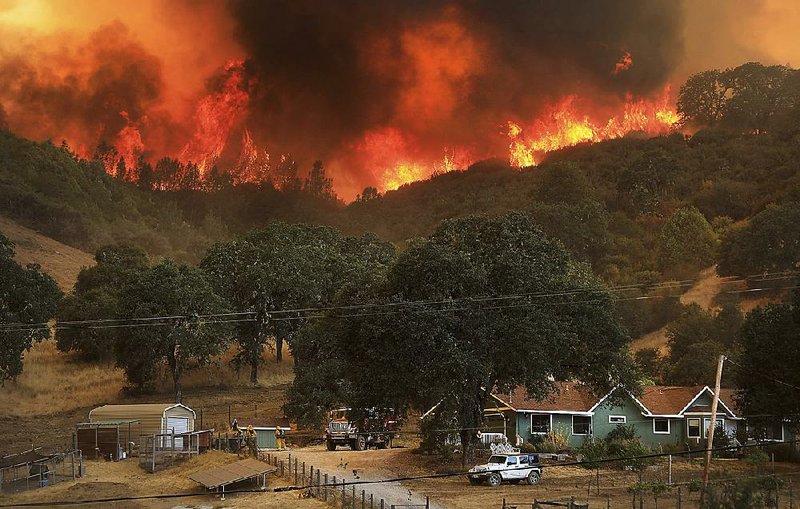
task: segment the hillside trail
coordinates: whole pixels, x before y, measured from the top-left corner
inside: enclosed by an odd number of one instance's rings
[[[339,483],[343,478],[346,482],[361,481],[375,481],[423,473],[407,469],[412,468],[405,457],[409,452],[405,449],[354,451],[344,450],[328,451],[321,447],[314,446],[275,454],[281,459],[287,460],[290,451],[292,462],[306,463],[308,469],[312,466],[320,471],[321,475],[328,474],[330,483],[334,475]],[[425,497],[399,482],[355,485],[357,497],[364,489],[368,508],[370,494],[374,496],[375,507],[379,507],[379,499],[384,499],[386,508],[395,505],[400,508],[410,505],[425,507]],[[448,509],[431,498],[430,509]],[[347,490],[352,490],[352,486],[348,486]]]
[[[722,287],[722,279],[716,274],[716,266],[711,266],[701,271],[690,288],[680,296],[680,303],[684,305],[696,304],[705,310],[714,312],[719,310],[719,305],[713,304]],[[658,348],[662,356],[667,354],[667,325],[633,340],[631,347],[633,352],[646,348]]]

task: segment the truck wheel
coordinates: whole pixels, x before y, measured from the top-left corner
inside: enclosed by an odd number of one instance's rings
[[[336,443],[332,440],[327,440],[326,443],[328,452],[329,451],[335,451],[336,449]]]
[[[533,471],[532,470],[527,477],[527,483],[530,485],[534,485],[538,483],[540,479],[540,474],[537,472]]]
[[[502,481],[502,476],[498,473],[492,473],[488,478],[488,484],[493,487],[496,487],[500,485]]]
[[[362,435],[360,435],[354,440],[353,445],[353,449],[357,451],[362,451],[366,449],[366,437]]]

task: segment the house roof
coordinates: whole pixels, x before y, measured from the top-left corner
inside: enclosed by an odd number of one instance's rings
[[[556,382],[556,391],[549,396],[541,400],[529,397],[525,388],[520,386],[516,388],[509,394],[493,394],[493,396],[507,406],[518,411],[563,412],[572,412],[583,413],[590,412],[595,405],[600,399],[584,386],[575,382]]]
[[[643,388],[641,396],[637,398],[652,414],[659,415],[679,415],[706,386],[648,386]]]
[[[738,389],[724,388],[720,388],[720,398],[729,409],[738,416],[742,417],[742,412],[738,404],[736,396],[739,391]]]
[[[606,398],[595,395],[585,386],[576,382],[556,382],[557,391],[542,400],[529,397],[524,387],[518,387],[509,394],[493,394],[494,398],[504,405],[515,411],[562,413],[589,413]],[[713,391],[706,386],[643,386],[642,395],[635,398],[646,415],[673,416],[683,415],[684,412],[710,412],[710,406],[694,403],[705,390],[711,395]],[[720,412],[738,418],[733,389],[720,389]]]

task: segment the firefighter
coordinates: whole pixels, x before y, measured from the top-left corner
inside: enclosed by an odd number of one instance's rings
[[[257,435],[252,425],[248,425],[245,434],[245,442],[250,455],[254,457],[258,457]]]
[[[286,446],[286,436],[285,431],[281,426],[276,426],[275,432],[276,440],[276,446],[278,450],[284,450]]]

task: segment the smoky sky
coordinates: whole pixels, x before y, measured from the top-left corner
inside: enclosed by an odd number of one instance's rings
[[[256,77],[248,122],[262,141],[293,152],[308,152],[311,146],[320,158],[346,145],[365,131],[391,125],[404,128],[422,139],[437,138],[437,142],[474,143],[508,117],[531,118],[548,102],[571,93],[601,101],[630,94],[648,94],[665,84],[682,57],[682,8],[679,2],[668,0],[551,1],[545,0],[386,1],[234,0],[228,6],[237,26],[237,37],[249,57],[248,64]],[[435,68],[414,66],[414,58],[425,60],[425,51],[410,56],[408,48],[417,33],[423,33],[432,53],[446,51],[445,46],[458,43],[478,57],[458,53],[461,47],[453,47],[448,59],[470,58],[468,72],[455,65],[451,76],[437,77]],[[415,122],[413,106],[425,103],[426,88],[419,88],[419,98],[408,99],[409,92],[423,78],[435,84],[430,93],[458,94],[454,106],[431,122]],[[626,51],[632,55],[634,63],[625,73],[613,74],[614,65]],[[424,30],[444,18],[459,29]],[[404,104],[412,113],[400,111]]]

